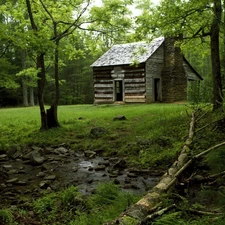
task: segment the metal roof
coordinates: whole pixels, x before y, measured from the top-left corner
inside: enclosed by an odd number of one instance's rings
[[[90,66],[92,67],[110,66],[121,65],[130,65],[130,64],[135,62],[140,63],[146,62],[149,57],[160,47],[164,40],[164,37],[160,37],[155,39],[151,42],[149,43],[142,42],[138,42],[125,44],[118,44],[113,46],[104,54],[97,60]]]

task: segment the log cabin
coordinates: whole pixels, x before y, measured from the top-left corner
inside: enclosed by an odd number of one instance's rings
[[[170,102],[183,101],[187,99],[187,86],[189,81],[200,81],[202,78],[186,59],[181,52],[180,48],[175,45],[176,38],[168,38],[160,37],[155,39],[150,43],[139,42],[124,44],[118,44],[113,46],[104,54],[91,65],[93,70],[94,82],[94,104],[107,103],[141,103],[164,102]]]

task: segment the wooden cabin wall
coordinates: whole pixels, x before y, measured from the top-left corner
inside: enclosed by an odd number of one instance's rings
[[[123,80],[123,98],[124,102],[129,103],[135,102],[136,103],[144,103],[146,100],[146,92],[145,88],[146,86],[145,81],[146,83],[145,74],[145,64],[141,64],[137,66],[128,66],[130,65],[121,66],[95,67],[93,68],[94,80],[94,104],[109,103],[113,103],[115,100],[115,93],[114,80]],[[117,68],[119,68],[124,74],[118,73]]]
[[[124,101],[128,103],[133,103],[131,102],[139,103],[143,103],[146,101],[145,96],[146,98],[145,81],[146,83],[145,74],[145,64],[141,64],[137,66],[123,66],[124,74]]]
[[[111,76],[111,72],[113,69],[112,65],[108,67],[95,67],[93,68],[94,82],[94,102],[95,104],[102,103],[113,103],[113,88],[114,90],[113,84],[113,80]]]
[[[146,101],[147,103],[154,102],[156,98],[155,97],[155,87],[154,83],[155,79],[159,79],[159,95],[157,100],[160,101],[162,100],[161,83],[161,73],[164,63],[164,57],[163,46],[160,46],[154,54],[147,60],[146,65]]]
[[[188,63],[184,61],[183,64],[184,69],[186,74],[186,76],[188,80],[197,81],[201,80],[196,74],[193,70],[188,64]]]

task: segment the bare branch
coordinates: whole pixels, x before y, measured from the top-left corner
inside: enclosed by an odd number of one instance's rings
[[[48,14],[51,19],[54,24],[55,22],[55,21],[52,15],[49,11],[45,5],[42,0],[39,0],[46,13]]]
[[[74,21],[74,22],[69,25],[67,29],[66,29],[60,34],[52,39],[53,40],[57,41],[58,40],[62,39],[64,37],[69,35],[70,33],[71,35],[71,31],[70,31],[72,28],[72,32],[77,28],[77,24],[80,19],[87,10],[90,4],[90,0],[87,3],[87,4],[81,11],[77,17]]]
[[[1,59],[6,53],[8,49],[12,43],[11,41],[9,44],[8,42],[8,44],[4,49],[1,55],[0,56]]]

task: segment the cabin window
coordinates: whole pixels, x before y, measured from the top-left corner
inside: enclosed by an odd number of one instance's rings
[[[115,92],[115,101],[123,101],[123,81],[121,80],[115,80],[115,90],[114,88]]]

